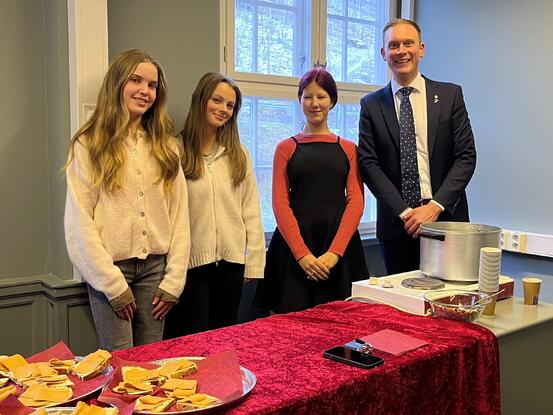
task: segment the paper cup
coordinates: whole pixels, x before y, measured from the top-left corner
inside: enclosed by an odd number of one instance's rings
[[[538,305],[539,293],[540,289],[542,280],[537,278],[528,277],[522,279],[523,284],[524,298],[524,305]]]
[[[491,299],[491,301],[486,306],[483,310],[482,313],[483,316],[491,316],[495,315],[495,309],[497,300],[497,296],[496,296]],[[489,292],[485,294],[491,295],[495,294],[495,292]]]

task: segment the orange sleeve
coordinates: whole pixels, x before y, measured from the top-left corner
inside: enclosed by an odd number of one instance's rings
[[[339,143],[349,160],[350,167],[346,184],[346,207],[337,232],[329,249],[330,251],[342,256],[351,238],[357,229],[363,214],[364,206],[364,190],[358,167],[356,152],[357,148],[355,144],[342,138]]]
[[[289,247],[296,260],[298,260],[311,253],[305,244],[301,235],[298,223],[290,206],[289,193],[289,183],[286,170],[287,164],[295,150],[296,146],[295,142],[291,139],[287,139],[280,142],[276,148],[273,163],[272,200],[273,210],[278,228]]]

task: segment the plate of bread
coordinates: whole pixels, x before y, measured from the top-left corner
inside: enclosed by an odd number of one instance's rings
[[[54,406],[58,407],[82,399],[99,390],[109,382],[113,369],[110,365],[111,356],[109,352],[101,349],[84,357],[76,357],[72,359],[64,359],[52,358],[47,361],[35,362],[29,362],[19,354],[8,356],[0,356],[0,403],[10,395],[15,395],[22,404],[31,408],[44,408]],[[79,415],[87,413],[80,411]]]
[[[256,383],[255,374],[240,365],[241,390],[231,396],[220,397],[205,393],[200,393],[202,382],[192,378],[198,370],[197,362],[204,357],[178,357],[151,362],[157,367],[147,369],[142,367],[124,366],[120,370],[120,378],[118,382],[114,379],[106,388],[110,387],[113,393],[135,398],[134,413],[144,415],[166,414],[164,415],[185,414],[199,412],[204,413],[230,405],[245,397],[254,387]]]

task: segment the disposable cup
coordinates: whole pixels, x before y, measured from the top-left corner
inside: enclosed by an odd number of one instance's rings
[[[482,254],[490,256],[501,256],[501,249],[493,247],[482,247],[480,250],[481,254],[482,256]]]
[[[480,259],[480,264],[479,262],[480,267],[484,266],[488,266],[488,267],[492,266],[495,267],[500,266],[501,262],[501,259],[495,259],[484,258],[484,257]]]
[[[542,280],[537,278],[528,277],[522,279],[523,284],[524,298],[524,305],[538,305],[539,295]]]
[[[483,316],[491,316],[495,315],[495,311],[497,299],[497,296],[493,296],[495,297],[492,297],[490,303],[487,304],[483,310],[482,313]],[[486,294],[491,295],[495,294],[498,291],[493,291],[495,292],[486,292]]]

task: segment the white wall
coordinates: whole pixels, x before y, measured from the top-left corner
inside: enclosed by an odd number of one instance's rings
[[[462,85],[475,135],[478,155],[477,169],[468,189],[471,222],[497,225],[504,228],[553,234],[553,114],[553,85],[551,81],[553,74],[553,2],[549,0],[416,0],[415,20],[421,25],[427,52],[422,63],[422,73],[433,79],[455,82]]]

